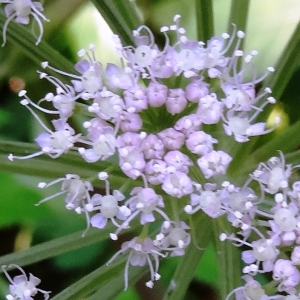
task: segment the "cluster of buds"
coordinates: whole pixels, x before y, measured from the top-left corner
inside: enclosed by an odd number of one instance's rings
[[[272,299],[289,300],[300,299],[296,289],[300,282],[300,212],[300,182],[291,180],[294,166],[287,164],[282,153],[257,167],[240,186],[225,179],[228,167],[233,158],[231,153],[218,146],[220,139],[227,135],[234,143],[246,143],[252,137],[266,134],[272,131],[281,120],[276,117],[274,125],[268,128],[265,122],[258,122],[257,118],[266,105],[275,103],[269,87],[257,93],[256,86],[275,70],[269,66],[264,75],[257,79],[253,60],[256,50],[245,55],[240,46],[245,34],[234,26],[231,34],[225,33],[206,42],[190,40],[180,25],[180,15],[175,15],[173,25],[161,27],[161,33],[166,38],[163,48],[156,45],[153,33],[147,26],[141,26],[132,33],[136,46],[123,46],[118,36],[114,36],[117,53],[120,58],[121,66],[109,63],[105,69],[95,56],[95,46],[91,44],[87,52],[84,48],[77,53],[80,59],[74,68],[78,73],[71,74],[55,68],[47,62],[41,63],[42,68],[66,76],[66,83],[44,72],[38,72],[41,79],[48,80],[54,87],[54,91],[48,93],[37,104],[29,98],[25,89],[20,92],[21,102],[37,120],[45,131],[35,139],[40,148],[38,152],[22,157],[9,154],[8,159],[28,159],[44,154],[55,159],[68,152],[75,152],[88,164],[114,160],[127,178],[117,190],[111,190],[114,174],[100,168],[97,177],[105,186],[104,195],[94,192],[93,180],[87,180],[76,174],[68,174],[49,183],[41,182],[38,187],[44,188],[61,183],[61,191],[42,200],[38,204],[64,194],[66,208],[85,215],[87,223],[86,232],[91,226],[102,230],[110,222],[116,229],[108,236],[113,240],[117,240],[122,231],[130,228],[133,220],[137,221],[141,230],[139,235],[124,243],[119,251],[109,260],[108,265],[119,255],[128,255],[124,273],[125,290],[128,286],[129,266],[149,266],[150,278],[146,285],[151,288],[156,280],[160,280],[159,260],[168,256],[182,256],[192,239],[187,222],[188,215],[202,212],[215,219],[224,215],[232,226],[234,233],[222,233],[219,239],[231,241],[236,245],[247,245],[250,250],[242,251],[242,259],[246,265],[243,270],[245,285],[232,291],[226,299]],[[10,20],[22,23],[27,22],[30,14],[41,24],[40,19],[46,20],[41,13],[42,9],[35,1],[0,1],[8,4],[5,9],[8,18],[3,31],[4,42],[6,28]],[[267,296],[264,289],[255,278],[256,274],[271,272],[277,291],[287,294]],[[83,132],[76,133],[67,120],[78,113],[77,106],[84,110]],[[46,126],[38,116],[36,110],[58,117],[52,121],[53,130]],[[282,258],[280,254],[283,247],[291,247],[292,251],[289,257]],[[160,224],[159,232],[153,232],[148,225],[155,222]],[[136,180],[136,186],[130,191],[126,190],[127,182]],[[43,102],[52,103],[53,109],[43,108]]]

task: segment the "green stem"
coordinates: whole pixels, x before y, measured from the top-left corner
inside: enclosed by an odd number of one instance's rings
[[[205,42],[209,40],[214,34],[214,30],[213,9],[213,1],[209,0],[196,0],[196,14],[197,38],[199,41],[203,41]]]
[[[216,220],[218,222],[213,222],[214,242],[216,248],[217,258],[219,269],[220,275],[220,279],[219,289],[220,299],[225,299],[228,293],[232,291],[236,287],[241,285],[241,268],[240,264],[241,258],[240,251],[228,241],[221,242],[219,238],[220,234],[224,232],[230,232],[231,228],[229,223],[221,217]]]
[[[104,240],[108,238],[109,234],[113,229],[112,226],[107,226],[104,230],[95,229],[91,228],[83,238],[82,235],[83,231],[81,231],[59,238],[34,246],[28,249],[10,254],[0,257],[0,265],[8,265],[13,263],[21,266],[25,266],[39,261],[57,256],[71,251],[85,247]]]
[[[204,250],[202,251],[192,243],[191,243],[186,250],[185,253],[177,267],[173,277],[171,281],[169,289],[165,293],[163,300],[179,300],[184,299],[187,290],[190,283],[193,278],[198,265],[204,253]],[[211,236],[212,231],[211,220],[208,216],[201,212],[197,216],[195,223],[195,227],[197,228],[197,234],[195,237],[195,243],[201,245],[205,249],[209,243],[211,239],[212,235]]]

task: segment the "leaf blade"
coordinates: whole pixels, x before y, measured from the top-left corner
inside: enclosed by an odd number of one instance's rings
[[[198,40],[206,42],[208,40],[214,35],[214,29],[213,8],[213,1],[207,0],[196,0],[196,18],[197,36]]]
[[[190,283],[194,276],[198,263],[202,257],[204,251],[198,250],[200,249],[193,244],[190,244],[180,262],[177,267],[169,287],[164,296],[163,300],[179,300],[184,299],[187,290]],[[202,227],[206,229],[203,231],[197,232],[197,236],[193,237],[196,244],[201,244],[201,247],[205,248],[208,244],[210,240],[211,236],[211,220],[208,216],[203,213],[200,213],[197,218],[196,223],[195,221],[196,228]]]
[[[97,9],[106,21],[114,33],[118,34],[124,45],[134,45],[134,40],[132,34],[132,30],[136,29],[138,26],[142,25],[142,20],[138,14],[133,2],[129,1],[119,0],[92,0],[92,1]]]

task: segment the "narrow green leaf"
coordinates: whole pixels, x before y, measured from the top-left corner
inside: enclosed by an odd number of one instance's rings
[[[278,150],[282,151],[283,153],[287,153],[295,150],[300,144],[300,137],[299,133],[300,129],[300,120],[288,128],[281,134],[276,136],[267,143],[262,146],[255,151],[254,151],[247,156],[247,163],[241,163],[239,167],[234,170],[232,170],[236,176],[243,174],[248,174],[254,170],[260,162],[265,161],[272,156],[278,156]]]
[[[87,164],[84,160],[80,158],[78,154],[73,152],[66,154],[57,159],[52,159],[46,155],[42,155],[34,158],[21,160],[17,159],[13,161],[8,161],[8,154],[11,153],[18,156],[24,156],[41,151],[35,144],[14,142],[0,141],[0,167],[2,171],[7,171],[15,173],[24,174],[49,178],[55,178],[65,176],[66,173],[76,174],[85,177],[96,176],[99,171],[109,167],[110,163],[106,162],[97,166],[93,164]]]
[[[230,14],[228,22],[228,32],[232,31],[232,24],[235,24],[238,30],[246,31],[249,9],[250,4],[250,0],[241,1],[239,0],[232,0],[231,3]]]
[[[8,154],[13,153],[14,155],[23,156],[41,151],[36,145],[27,143],[0,141],[0,167],[1,171],[12,172],[12,173],[23,174],[47,178],[56,178],[63,177],[67,174],[75,174],[87,179],[89,178],[96,179],[97,175],[100,171],[107,171],[110,175],[111,188],[118,188],[128,181],[128,188],[133,188],[136,184],[141,183],[141,179],[137,179],[136,181],[128,180],[123,173],[114,159],[110,159],[93,164],[88,164],[77,152],[73,151],[63,155],[57,159],[53,159],[46,155],[42,155],[34,158],[22,160],[16,159],[13,161],[8,161]],[[104,185],[101,181],[97,180],[92,184],[95,186]]]
[[[229,232],[232,230],[230,225],[225,218],[221,217],[216,220],[219,222],[213,222],[214,243],[216,248],[218,266],[219,266],[220,279],[219,286],[219,291],[220,299],[225,299],[228,293],[232,291],[236,287],[241,285],[241,267],[240,263],[241,259],[241,254],[238,248],[227,241],[222,242],[219,238],[220,234],[224,232]]]
[[[300,150],[297,150],[297,151],[290,153],[289,153],[285,155],[286,161],[288,163],[290,163],[294,165],[299,165],[300,159]]]
[[[45,7],[45,14],[50,20],[49,24],[46,23],[44,27],[45,29],[44,38],[46,38],[52,34],[56,30],[60,30],[62,26],[66,24],[70,17],[72,17],[78,10],[82,5],[88,2],[88,0],[56,0],[54,1],[48,1],[48,2],[44,4],[48,6]]]
[[[230,14],[228,22],[228,29],[227,29],[229,33],[232,32],[233,28],[233,23],[236,27],[238,31],[239,30],[246,32],[247,23],[248,19],[248,14],[249,10],[250,0],[241,1],[239,0],[232,0],[231,3]],[[242,40],[239,49],[243,51],[244,45],[244,40]],[[234,44],[229,51],[230,54],[233,50],[234,48]]]
[[[135,43],[132,36],[132,30],[136,29],[138,26],[142,25],[142,21],[138,14],[137,10],[133,1],[119,0],[92,0],[95,6],[106,21],[114,33],[118,35],[122,41],[123,45],[131,45]]]
[[[203,254],[205,252],[194,245],[198,245],[204,249],[208,245],[212,236],[211,231],[212,227],[211,224],[211,220],[208,216],[203,213],[199,213],[197,216],[197,219],[195,223],[196,229],[195,235],[193,237],[195,243],[190,244],[176,269],[174,276],[171,281],[169,289],[165,293],[163,300],[179,300],[183,299],[190,283],[193,278],[199,262]]]
[[[206,42],[208,40],[214,35],[214,29],[213,8],[213,1],[209,0],[196,0],[196,16],[197,32],[197,36],[198,40]]]
[[[300,59],[300,21],[294,31],[289,41],[285,47],[280,57],[279,58],[275,67],[275,71],[273,75],[268,77],[264,83],[263,87],[270,87],[272,90],[272,94],[275,99],[280,99],[284,90],[286,87],[293,74],[299,65]]]
[[[67,300],[82,299],[96,291],[100,286],[104,286],[112,280],[117,276],[123,272],[124,266],[124,262],[126,261],[127,257],[124,256],[114,264],[108,266],[104,265],[92,272],[87,275],[78,281],[67,288],[57,295],[51,298],[53,300]]]
[[[88,300],[109,300],[114,299],[123,292],[124,292],[124,272],[121,272],[119,275],[113,278],[107,283],[106,284],[101,286],[100,289],[87,299]],[[128,280],[130,284],[131,285],[135,284],[142,276],[148,272],[148,271],[147,267],[132,267],[129,272]]]
[[[39,65],[44,61],[48,61],[51,66],[64,70],[66,72],[74,73],[74,68],[72,63],[68,61],[65,57],[55,50],[45,42],[42,40],[38,46],[35,45],[36,39],[27,27],[21,25],[13,22],[10,22],[6,32],[7,40],[17,46],[23,51],[25,55],[31,59]],[[1,9],[0,14],[0,31],[2,32],[4,24],[7,18]]]
[[[42,260],[54,257],[67,252],[88,246],[97,242],[103,241],[109,237],[109,233],[113,230],[111,225],[106,228],[101,230],[97,229],[91,228],[83,238],[82,235],[84,230],[75,233],[40,244],[32,247],[28,249],[17,252],[0,257],[0,265],[8,265],[13,263],[21,266],[25,266]]]

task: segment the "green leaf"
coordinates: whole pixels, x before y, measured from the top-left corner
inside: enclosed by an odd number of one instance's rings
[[[37,203],[40,199],[40,195],[36,189],[28,187],[9,174],[0,173],[1,206],[0,217],[0,226],[4,227],[9,226],[13,224],[17,224],[35,221],[39,220],[42,221],[46,218],[51,216],[51,211],[48,207],[44,206],[39,209],[33,204]]]
[[[124,293],[124,272],[121,272],[104,285],[102,285],[100,289],[87,299],[88,300],[109,300],[114,299],[119,295],[123,293]],[[143,275],[147,273],[148,269],[147,267],[131,267],[129,271],[128,282],[129,280],[130,285],[132,285],[136,283]]]
[[[300,21],[294,31],[289,41],[285,47],[275,67],[275,71],[273,75],[268,77],[264,83],[263,87],[270,87],[272,90],[272,94],[275,99],[280,99],[284,90],[286,87],[293,74],[299,65],[300,57]]]
[[[78,10],[84,4],[88,2],[87,0],[57,0],[53,1],[47,1],[49,2],[44,4],[48,6],[46,6],[45,9],[45,14],[50,21],[49,23],[46,23],[45,28],[44,38],[46,38],[55,32],[55,30],[60,30],[62,26],[66,24],[70,17],[72,17]]]
[[[38,46],[35,45],[36,39],[27,27],[21,25],[14,22],[10,22],[6,32],[7,40],[12,43],[18,47],[23,51],[25,55],[31,59],[39,65],[44,61],[48,61],[51,66],[64,70],[66,72],[74,73],[74,69],[73,64],[64,57],[45,42],[41,41]],[[7,18],[1,9],[0,16],[0,29],[2,33],[4,24]]]
[[[300,121],[298,121],[284,131],[283,133],[276,136],[268,142],[266,143],[255,151],[252,151],[252,153],[248,153],[247,158],[247,163],[239,162],[239,167],[231,168],[231,174],[238,177],[242,174],[248,174],[254,170],[260,162],[266,161],[268,159],[272,156],[279,156],[278,152],[279,150],[285,153],[296,150],[300,143],[300,137],[299,133],[300,129]],[[238,161],[235,161],[235,165],[238,166]]]
[[[97,174],[101,171],[106,171],[111,174],[110,181],[112,188],[119,188],[126,183],[128,188],[132,187],[141,182],[141,178],[134,181],[127,178],[125,176],[118,166],[116,162],[113,158],[93,164],[88,164],[77,152],[73,151],[63,155],[57,159],[53,159],[46,155],[42,155],[34,158],[21,160],[19,159],[14,159],[14,161],[9,161],[7,157],[9,153],[13,153],[14,155],[23,156],[41,151],[36,145],[27,143],[0,141],[0,167],[1,171],[7,171],[19,174],[23,174],[48,178],[56,178],[63,177],[67,174],[76,174],[84,178],[93,180],[97,178]],[[93,182],[94,186],[100,186],[104,185],[101,181],[97,180]]]
[[[89,295],[95,291],[101,285],[105,285],[112,280],[115,276],[121,272],[124,267],[124,261],[126,260],[125,256],[116,263],[112,265],[108,266],[104,265],[94,271],[90,273],[55,296],[50,299],[55,300],[81,299]]]
[[[84,177],[95,176],[101,169],[93,164],[88,164],[75,152],[71,152],[62,156],[57,159],[51,159],[48,155],[43,155],[29,159],[14,159],[14,161],[8,160],[8,154],[12,153],[17,156],[25,156],[40,151],[39,147],[34,144],[17,142],[0,141],[0,167],[2,171],[7,171],[15,173],[31,175],[49,178],[55,178],[65,176],[66,173],[72,173],[80,175]],[[110,166],[106,161],[103,165],[104,169]]]
[[[285,155],[286,161],[288,163],[290,163],[294,165],[299,165],[300,159],[300,150],[297,150],[297,151],[290,153],[289,153]]]
[[[232,32],[233,28],[233,24],[236,26],[237,30],[242,30],[240,31],[246,32],[248,17],[249,10],[250,0],[243,1],[237,0],[232,0],[231,3],[230,14],[228,22],[228,29],[227,29],[229,33]],[[244,44],[244,40],[242,40],[239,49],[243,51]],[[234,48],[234,47],[233,45],[229,51],[231,54]]]
[[[122,41],[123,45],[133,45],[134,43],[132,32],[134,30],[143,23],[138,13],[133,1],[121,0],[92,0],[95,6],[106,21],[114,33],[118,35]]]
[[[97,290],[96,294],[87,299],[95,299],[108,300],[113,299],[117,295],[124,290],[123,280],[124,268],[124,263],[129,257],[124,256],[113,264],[109,266],[105,265],[97,269],[89,274],[70,286],[59,294],[52,298],[52,300],[64,300],[81,299],[91,294]],[[139,279],[142,275],[146,273],[147,268],[141,268],[135,267],[129,275],[129,279],[135,281]]]
[[[169,287],[164,296],[163,300],[179,300],[183,299],[185,295],[189,285],[193,278],[199,262],[203,255],[204,251],[194,245],[200,245],[200,247],[204,249],[209,243],[212,236],[211,233],[212,226],[211,225],[211,220],[208,216],[203,213],[199,213],[196,220],[195,225],[197,231],[193,237],[195,244],[192,243],[188,246],[183,257],[177,267]]]
[[[0,265],[8,265],[13,263],[21,266],[25,266],[45,259],[51,258],[70,251],[85,247],[108,238],[110,232],[114,231],[111,225],[102,230],[91,228],[83,238],[82,236],[83,230],[75,233],[40,244],[32,247],[28,249],[17,252],[0,257]]]
[[[226,241],[222,242],[219,238],[220,234],[224,232],[231,232],[232,229],[231,226],[224,217],[218,217],[217,222],[213,222],[214,242],[217,254],[217,261],[219,268],[220,279],[219,286],[219,291],[220,299],[225,299],[228,293],[232,291],[236,287],[241,285],[241,267],[240,263],[241,259],[241,255],[239,249],[230,242]]]
[[[238,30],[246,31],[246,29],[248,18],[249,9],[250,1],[248,1],[232,0],[231,3],[230,14],[228,22],[228,32],[232,31],[232,24],[235,24]]]
[[[208,40],[214,35],[214,29],[213,8],[213,1],[209,0],[196,0],[196,16],[197,36],[198,40],[206,42]]]

